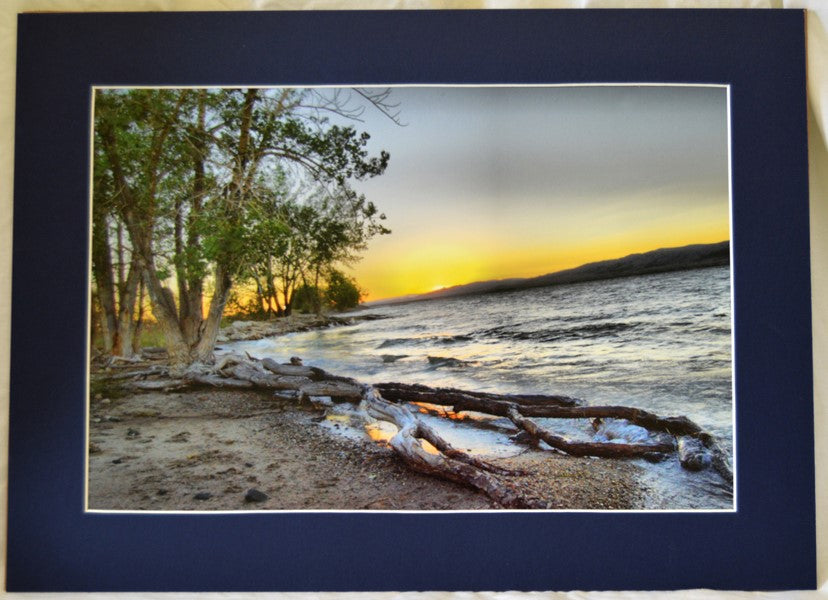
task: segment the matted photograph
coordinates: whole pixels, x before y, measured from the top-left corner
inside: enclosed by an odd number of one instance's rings
[[[97,87],[92,90],[89,362],[86,511],[735,511],[735,416],[731,250],[730,88],[726,85],[633,84],[319,87]]]
[[[15,122],[14,221],[9,423],[7,583],[9,591],[276,592],[302,591],[795,589],[815,586],[816,545],[805,44],[805,13],[793,10],[442,10],[20,14]]]

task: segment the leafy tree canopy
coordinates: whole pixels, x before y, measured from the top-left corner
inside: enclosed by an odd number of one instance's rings
[[[95,97],[94,224],[102,243],[115,223],[126,232],[128,240],[118,248],[135,258],[146,283],[156,319],[165,326],[171,352],[180,362],[205,359],[212,350],[219,321],[234,281],[253,277],[268,294],[280,278],[284,304],[288,307],[298,284],[318,286],[325,273],[337,263],[355,260],[372,236],[389,233],[376,206],[352,188],[352,182],[383,174],[389,162],[388,152],[368,153],[369,134],[343,123],[348,118],[358,118],[367,102],[394,118],[386,95],[360,90],[346,96],[342,90],[252,89],[145,89],[99,90]],[[208,277],[213,291],[207,316],[202,315],[202,299]],[[174,274],[177,296],[165,285]],[[105,270],[107,261],[96,262]],[[107,249],[100,243],[101,257]]]

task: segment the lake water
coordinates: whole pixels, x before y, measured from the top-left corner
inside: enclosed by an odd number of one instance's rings
[[[224,348],[285,361],[291,356],[301,356],[309,364],[368,382],[402,382],[506,393],[562,394],[579,398],[589,405],[622,405],[638,407],[665,416],[685,415],[716,436],[731,455],[733,418],[730,272],[728,267],[711,268],[385,306],[371,307],[368,311],[388,318],[341,327],[292,334],[278,338],[228,344]],[[642,461],[642,483],[649,491],[645,509],[733,509],[732,493],[714,472],[689,473],[673,459],[654,465]],[[521,450],[508,440],[509,431],[463,433],[455,424],[446,424],[448,440],[485,455],[503,455]],[[573,439],[594,440],[589,420],[541,420],[546,427]]]

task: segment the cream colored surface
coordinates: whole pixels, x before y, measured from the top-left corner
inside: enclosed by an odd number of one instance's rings
[[[646,600],[665,597],[698,600],[773,598],[787,599],[828,598],[828,374],[825,369],[828,359],[828,150],[825,142],[828,119],[828,2],[817,0],[784,1],[780,0],[690,0],[684,1],[632,0],[628,1],[502,0],[481,1],[447,0],[443,2],[423,0],[309,0],[292,2],[284,0],[8,0],[0,8],[0,158],[0,511],[4,516],[6,507],[10,322],[14,108],[16,17],[17,12],[44,11],[140,11],[334,9],[521,8],[806,8],[810,10],[808,21],[808,80],[810,106],[811,246],[812,263],[814,343],[818,565],[818,591],[773,593],[715,592],[700,590],[671,593],[618,592],[466,593],[297,594],[245,594],[229,593],[197,594],[199,598],[222,600],[270,599],[287,600],[491,600],[613,599]],[[92,597],[167,599],[193,598],[194,594],[105,594]],[[81,594],[8,594],[29,600],[82,598],[93,596]],[[5,521],[0,520],[0,539],[5,553]]]

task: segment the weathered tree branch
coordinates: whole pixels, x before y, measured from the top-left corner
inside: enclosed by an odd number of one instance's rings
[[[402,407],[384,400],[374,387],[367,385],[363,388],[363,404],[367,413],[376,418],[394,423],[400,429],[388,442],[409,467],[419,472],[471,486],[481,491],[506,508],[546,508],[546,504],[537,499],[524,497],[516,488],[502,482],[480,467],[470,460],[472,458],[453,448],[439,436],[421,423],[413,414]],[[437,452],[430,452],[420,443],[419,438],[427,438],[430,443],[436,442],[440,446],[447,449],[449,453]]]
[[[540,501],[522,496],[519,491],[496,478],[516,473],[470,455],[455,448],[401,403],[416,402],[451,407],[455,412],[474,411],[507,418],[518,428],[528,433],[535,442],[542,440],[551,447],[571,455],[621,458],[642,457],[677,452],[682,465],[691,470],[698,470],[711,466],[732,486],[732,473],[727,456],[714,438],[686,417],[662,417],[640,409],[620,406],[578,406],[579,400],[563,396],[527,395],[503,395],[396,383],[362,384],[351,378],[336,376],[318,368],[294,364],[280,364],[269,358],[259,360],[231,354],[222,357],[216,366],[193,365],[180,378],[130,381],[125,384],[139,390],[176,390],[191,387],[212,387],[293,391],[301,399],[317,396],[327,396],[340,401],[359,402],[362,409],[371,417],[393,423],[399,430],[388,443],[412,469],[471,486],[482,491],[505,507],[540,508]],[[604,418],[623,419],[652,431],[667,433],[677,438],[678,445],[669,442],[639,443],[575,442],[551,432],[530,417],[557,418]],[[151,376],[151,370],[134,373],[141,376]]]
[[[557,418],[604,418],[623,419],[652,431],[663,432],[679,438],[687,437],[698,441],[710,456],[704,457],[705,452],[695,446],[694,452],[679,452],[681,465],[691,470],[699,470],[697,465],[712,466],[728,484],[733,485],[733,475],[727,455],[716,439],[687,417],[661,417],[645,410],[623,406],[565,406],[555,405],[560,398],[580,403],[575,399],[558,396],[536,396],[500,395],[441,388],[434,389],[415,384],[383,383],[376,386],[388,400],[397,401],[426,402],[451,407],[455,412],[474,411],[508,418],[517,426],[525,430],[535,439],[541,439],[551,446],[570,454],[609,457],[645,456],[649,454],[671,452],[676,448],[665,445],[619,444],[570,442],[543,429],[526,417]]]
[[[574,456],[590,456],[620,458],[640,457],[655,453],[663,453],[672,452],[675,447],[671,444],[633,444],[590,442],[572,442],[543,428],[533,421],[523,416],[518,406],[514,405],[507,408],[506,415],[515,425],[529,433],[533,438],[542,440],[552,447]]]
[[[375,386],[386,398],[403,402],[426,402],[436,404],[459,406],[466,402],[470,408],[460,408],[455,410],[480,410],[480,412],[489,412],[486,407],[495,406],[489,402],[509,402],[524,406],[544,406],[573,407],[583,404],[582,400],[562,395],[514,394],[503,395],[491,393],[460,390],[452,388],[432,388],[418,384],[386,383],[380,383]],[[479,408],[474,408],[475,403]]]

